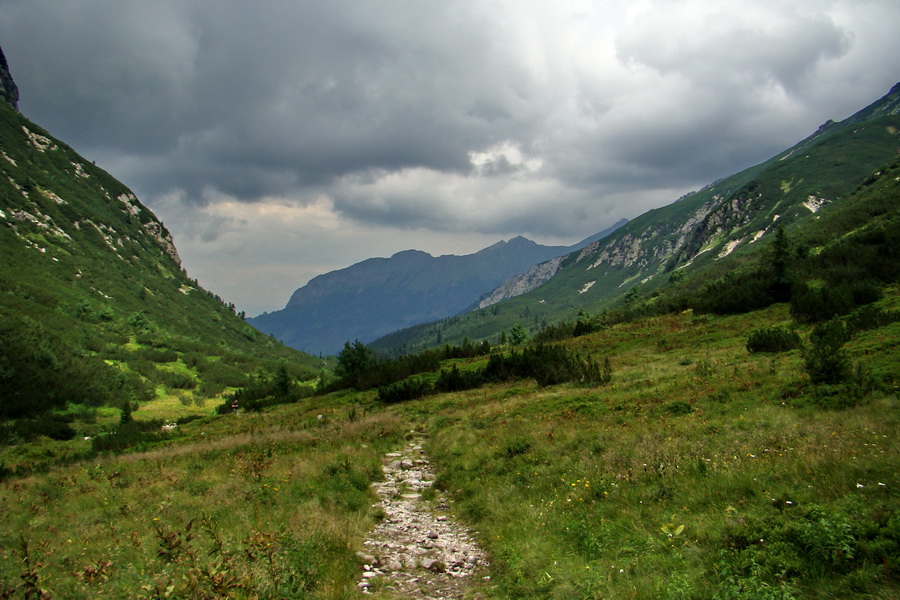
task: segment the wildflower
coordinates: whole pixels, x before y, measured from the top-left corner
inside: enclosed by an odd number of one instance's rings
[[[865,486],[863,484],[857,483],[856,486],[858,488],[864,488]]]

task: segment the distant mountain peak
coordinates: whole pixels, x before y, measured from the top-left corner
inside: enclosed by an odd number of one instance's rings
[[[544,246],[518,235],[508,241],[500,241],[473,254],[434,256],[420,250],[404,250],[386,258],[371,258],[342,269],[317,276],[293,293],[285,308],[249,319],[252,325],[296,348],[315,353],[336,354],[345,341],[357,339],[365,343],[397,330],[431,320],[449,317],[467,309],[480,297],[514,274],[524,272],[536,264],[567,253],[571,248]]]
[[[0,46],[0,96],[17,110],[18,110],[19,91],[11,75],[7,61]]]
[[[390,257],[394,259],[413,258],[426,258],[433,258],[432,255],[424,251],[413,249],[409,249],[408,250],[398,251]]]

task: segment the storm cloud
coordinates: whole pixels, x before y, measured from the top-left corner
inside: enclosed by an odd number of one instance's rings
[[[124,3],[101,0],[1,0],[0,40],[21,93],[20,110],[128,184],[171,228],[188,269],[214,291],[248,309],[278,308],[294,289],[319,272],[412,247],[432,252],[472,252],[501,238],[522,234],[547,243],[570,243],[768,157],[805,136],[828,118],[841,119],[887,92],[900,75],[899,4],[893,0],[709,1],[689,0],[598,1],[482,0],[350,0],[330,3],[305,0],[132,0]]]

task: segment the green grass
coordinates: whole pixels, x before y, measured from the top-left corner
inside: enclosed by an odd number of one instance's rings
[[[388,414],[364,416],[350,423],[342,409],[324,405],[313,408],[330,416],[324,424],[313,415],[294,411],[274,410],[266,414],[202,420],[187,424],[182,438],[149,451],[77,464],[40,476],[22,478],[3,484],[0,590],[24,584],[20,576],[25,555],[22,541],[27,542],[28,559],[35,568],[36,586],[63,598],[188,597],[278,598],[303,596],[314,589],[321,597],[346,597],[357,574],[353,552],[371,523],[369,483],[381,475],[380,455],[399,442],[403,426]],[[381,435],[370,440],[372,431]]]
[[[788,319],[783,306],[762,313],[697,321],[690,314],[636,322],[578,341],[586,347],[602,348],[616,357],[614,384],[601,390],[533,387],[508,396],[503,389],[433,399],[435,410],[420,406],[408,409],[434,428],[430,449],[440,467],[439,483],[456,497],[457,509],[481,530],[497,565],[495,593],[500,597],[687,597],[761,597],[765,590],[799,597],[896,597],[888,572],[877,564],[878,546],[896,561],[897,484],[897,397],[879,392],[853,411],[822,411],[800,398],[784,398],[784,392],[804,383],[802,360],[796,351],[773,358],[748,355],[741,341],[759,322],[777,326]],[[849,527],[847,556],[805,560],[806,547],[794,542],[792,528],[826,537],[829,521]],[[782,536],[770,545],[758,541],[745,547],[747,531]],[[778,561],[800,561],[783,576]],[[681,365],[684,353],[693,353],[695,365]],[[867,519],[881,519],[876,529],[867,529]],[[664,336],[668,350],[660,351],[659,339]],[[700,374],[696,362],[708,362]],[[731,575],[744,583],[731,585]]]
[[[524,380],[386,406],[374,402],[375,394],[344,391],[250,414],[209,416],[179,426],[171,437],[139,451],[68,464],[63,460],[47,472],[0,483],[0,586],[23,586],[24,539],[37,586],[65,598],[192,596],[354,598],[358,567],[354,554],[376,519],[369,483],[381,476],[379,457],[398,447],[409,430],[425,432],[438,476],[437,485],[451,498],[450,511],[474,529],[491,556],[491,579],[477,584],[483,598],[900,598],[893,572],[900,549],[898,404],[895,390],[878,388],[845,410],[824,410],[817,402],[798,349],[776,354],[748,354],[745,339],[755,329],[789,325],[788,306],[778,304],[763,311],[728,317],[697,316],[689,312],[634,321],[567,342],[580,352],[613,357],[613,380],[603,387],[547,386]],[[895,366],[897,330],[894,324],[857,335],[845,349],[873,371],[886,372]],[[76,441],[19,445],[19,460],[36,460],[56,444],[74,449]],[[178,409],[172,400],[134,412],[136,420]],[[880,305],[896,306],[898,291],[891,287]],[[112,414],[97,414],[96,422],[109,424]]]

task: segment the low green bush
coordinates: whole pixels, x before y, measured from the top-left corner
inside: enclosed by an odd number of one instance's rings
[[[130,420],[119,424],[117,428],[109,432],[93,437],[91,441],[92,451],[97,452],[113,452],[120,451],[146,443],[161,441],[170,435],[162,430],[164,420],[150,420],[142,421]]]
[[[793,330],[781,327],[773,327],[769,328],[762,328],[752,331],[748,337],[746,346],[749,353],[766,352],[783,352],[795,349],[800,347],[802,343],[799,335]]]
[[[423,397],[433,392],[434,388],[430,382],[426,380],[417,378],[410,378],[399,382],[378,388],[377,393],[378,400],[384,403],[393,403],[411,400]]]

